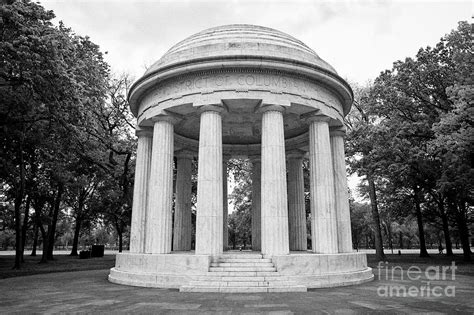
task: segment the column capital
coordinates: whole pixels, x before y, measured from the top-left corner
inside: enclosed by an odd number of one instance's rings
[[[153,135],[153,129],[149,127],[141,127],[137,126],[135,132],[136,136],[139,137],[152,137]]]
[[[303,159],[306,154],[306,152],[298,149],[294,149],[286,152],[287,156],[287,159]]]
[[[200,107],[199,108],[200,113],[211,111],[219,113],[221,113],[227,110],[223,104],[211,104],[207,105],[204,105]]]
[[[346,128],[343,126],[339,127],[331,127],[330,130],[330,136],[332,137],[336,136],[345,137],[346,135]]]
[[[271,111],[276,111],[284,113],[286,109],[285,106],[274,104],[265,104],[257,108],[255,112],[258,113],[263,113]]]
[[[178,158],[189,159],[193,159],[196,155],[196,153],[192,151],[188,150],[180,150],[175,152],[175,156]]]
[[[182,120],[182,117],[179,116],[174,114],[173,115],[169,114],[160,114],[151,118],[151,119],[154,123],[162,121],[165,121],[171,123],[173,126]]]
[[[306,123],[319,122],[323,122],[327,123],[329,122],[331,118],[327,116],[322,114],[318,114],[310,113],[311,114],[307,114],[301,115],[301,117]]]

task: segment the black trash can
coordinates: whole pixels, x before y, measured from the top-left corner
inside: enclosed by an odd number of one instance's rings
[[[104,252],[105,246],[103,245],[92,245],[91,256],[92,257],[102,257],[104,256]]]

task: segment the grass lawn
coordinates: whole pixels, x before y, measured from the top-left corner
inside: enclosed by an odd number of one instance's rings
[[[409,267],[413,266],[417,266],[424,270],[430,266],[450,266],[453,260],[457,268],[456,270],[456,274],[474,276],[474,261],[468,262],[463,261],[463,256],[459,254],[449,257],[443,254],[430,254],[430,257],[424,258],[419,257],[419,254],[404,254],[400,255],[396,254],[386,254],[388,265],[382,265],[391,268],[391,267],[400,266],[404,270],[408,270]],[[368,254],[367,256],[368,266],[376,270],[378,263],[374,254]]]
[[[115,255],[111,254],[107,255],[107,254],[100,258],[78,259],[80,258],[67,255],[55,255],[55,260],[47,263],[38,263],[41,259],[41,255],[33,257],[25,253],[25,263],[22,264],[22,269],[18,270],[13,270],[15,255],[0,255],[0,279],[13,277],[47,273],[73,271],[91,270],[108,269],[114,267],[115,263]]]
[[[20,270],[13,270],[14,260],[14,255],[0,255],[0,279],[13,277],[47,273],[73,271],[108,269],[115,266],[115,254],[104,255],[102,258],[81,259],[67,255],[61,255],[55,255],[55,260],[47,263],[40,264],[41,255],[34,257],[25,254],[25,262]],[[452,261],[455,261],[457,267],[456,274],[460,274],[474,276],[474,262],[467,263],[463,261],[462,255],[456,255],[453,257],[446,257],[445,255],[433,254],[428,258],[420,258],[418,254],[404,254],[400,255],[394,254],[386,254],[388,265],[383,265],[388,267],[401,266],[405,271],[411,266],[418,266],[423,270],[430,266],[450,266]],[[378,264],[374,254],[367,254],[368,266],[376,269]]]

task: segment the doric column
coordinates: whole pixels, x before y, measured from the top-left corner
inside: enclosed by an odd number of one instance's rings
[[[281,106],[266,106],[261,110],[263,111],[262,122],[262,150],[261,156],[262,160],[261,179],[261,241],[262,253],[269,256],[289,254],[288,217],[286,171],[284,131],[283,116],[282,111],[285,109]]]
[[[289,232],[289,248],[293,251],[307,251],[307,243],[305,203],[304,194],[304,186],[303,167],[302,167],[304,152],[297,150],[295,150],[288,153],[288,210]]]
[[[338,253],[336,218],[334,199],[334,182],[329,132],[329,117],[325,116],[312,116],[308,118],[309,126],[310,169],[310,182],[311,208],[312,248],[313,252],[320,253]]]
[[[349,201],[346,171],[344,148],[344,142],[345,130],[342,128],[330,130],[331,150],[333,162],[334,181],[335,203],[337,221],[338,243],[338,251],[341,253],[352,252],[351,220],[350,217]]]
[[[226,156],[223,160],[223,175],[222,173],[223,179],[223,249],[225,252],[228,248],[228,227],[227,223],[228,215],[228,200],[227,179],[227,163],[228,159]]]
[[[192,228],[191,223],[191,211],[192,169],[192,164],[193,154],[189,151],[181,151],[176,154],[177,158],[176,190],[175,208],[174,215],[173,251],[187,251],[191,250],[191,232]]]
[[[200,122],[198,173],[197,210],[196,233],[196,254],[211,255],[218,255],[222,253],[223,245],[223,201],[222,156],[222,129],[221,112],[224,108],[217,106],[203,106],[201,113]]]
[[[153,254],[165,254],[171,252],[172,227],[172,206],[173,184],[173,163],[174,129],[173,125],[177,120],[170,116],[158,116],[154,118],[152,157],[148,193],[148,212],[146,222],[146,237],[145,252]]]
[[[251,156],[250,160],[252,164],[252,211],[251,222],[252,244],[252,251],[261,251],[261,163],[260,156]]]
[[[130,253],[144,253],[145,237],[145,227],[147,207],[147,194],[148,190],[151,161],[152,147],[152,137],[153,133],[151,129],[138,129],[137,127],[136,134],[138,138],[136,163],[133,199],[131,228],[130,239]]]

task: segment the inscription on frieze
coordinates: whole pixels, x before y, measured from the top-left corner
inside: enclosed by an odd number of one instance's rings
[[[265,89],[279,89],[297,88],[305,90],[306,86],[305,82],[301,80],[296,80],[290,77],[279,75],[260,74],[251,73],[247,74],[239,74],[235,75],[225,74],[213,76],[208,76],[208,75],[192,77],[175,82],[174,87],[170,90],[175,93],[181,93],[198,89],[217,89],[225,87],[235,87],[246,88],[255,87]]]
[[[246,72],[222,71],[224,72],[196,74],[171,79],[162,82],[151,90],[141,101],[139,116],[149,108],[168,101],[175,101],[182,98],[184,102],[189,102],[195,96],[205,95],[223,91],[242,93],[252,92],[256,93],[287,94],[300,97],[307,100],[314,99],[327,104],[338,104],[339,102],[327,89],[311,81],[304,78],[281,73],[255,72]],[[257,98],[260,96],[253,93],[252,97]],[[187,99],[188,95],[191,99]]]
[[[258,90],[276,92],[280,91],[291,92],[298,94],[307,94],[316,91],[313,85],[305,80],[279,74],[257,73],[224,73],[220,74],[187,76],[187,77],[161,83],[150,95],[144,99],[144,102],[151,101],[155,102],[160,99],[171,97],[172,98],[180,95],[184,95],[209,91],[228,90]]]

